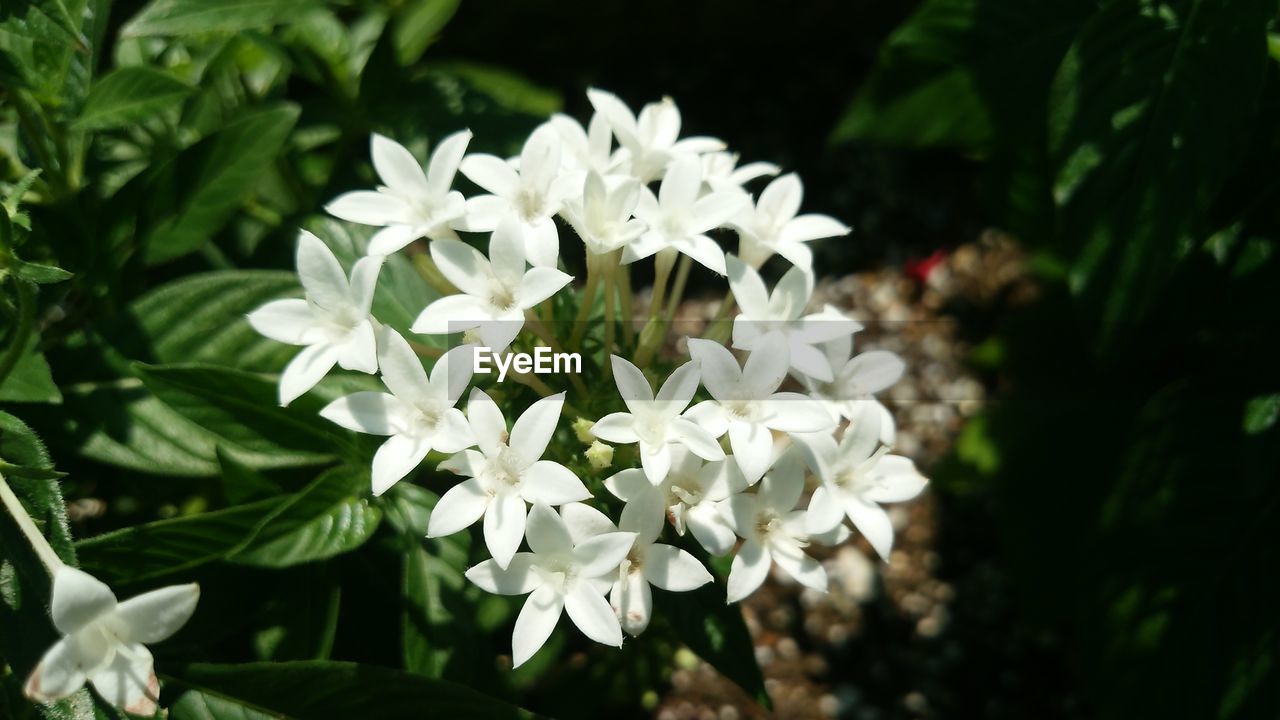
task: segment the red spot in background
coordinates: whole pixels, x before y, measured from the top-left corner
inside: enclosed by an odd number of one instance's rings
[[[904,265],[905,274],[922,284],[926,284],[929,277],[936,268],[947,259],[947,251],[939,249],[924,258],[914,258],[907,261]]]

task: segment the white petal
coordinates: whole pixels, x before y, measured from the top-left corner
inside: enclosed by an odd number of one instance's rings
[[[536,573],[532,570],[535,558],[532,553],[518,552],[510,561],[505,569],[492,559],[484,561],[467,570],[465,574],[466,578],[476,585],[490,593],[502,595],[521,595],[531,592],[541,584],[541,580]]]
[[[762,400],[767,398],[779,387],[786,376],[790,365],[789,350],[785,338],[779,333],[768,333],[752,350],[747,359],[742,372],[742,392],[745,399]]]
[[[379,496],[415,469],[431,449],[430,440],[404,435],[393,435],[378,448],[373,459],[371,474],[372,480],[372,491],[375,496]]]
[[[623,630],[634,637],[644,632],[650,621],[652,614],[652,593],[648,582],[642,573],[631,573],[614,583],[610,593],[610,604],[619,620]]]
[[[818,477],[833,481],[839,454],[837,442],[829,433],[793,434],[794,446],[811,471]]]
[[[613,573],[627,556],[633,546],[636,536],[634,532],[612,532],[591,537],[573,547],[573,555],[580,567],[580,576],[586,578],[598,577]]]
[[[641,493],[625,505],[620,516],[618,526],[620,530],[636,533],[638,546],[646,546],[654,542],[660,534],[665,523],[666,517],[665,497],[659,492]]]
[[[74,633],[89,623],[115,609],[117,602],[109,587],[89,574],[77,568],[64,565],[58,568],[54,575],[51,602],[51,614],[55,627],[65,635]]]
[[[695,233],[704,233],[715,228],[726,226],[729,221],[749,206],[750,201],[748,196],[740,192],[722,191],[711,193],[697,200],[692,210],[691,231]]]
[[[419,359],[407,342],[400,334],[387,327],[382,334],[379,350],[379,364],[384,385],[399,399],[410,405],[420,407],[430,402],[432,398],[429,390],[427,374]]]
[[[467,418],[480,449],[487,456],[496,456],[509,439],[506,423],[501,411],[491,397],[478,388],[472,388],[467,409]]]
[[[736,421],[730,424],[728,433],[734,458],[749,484],[753,484],[759,480],[770,467],[773,449],[773,438],[769,430],[761,424]]]
[[[856,528],[869,542],[883,560],[888,561],[893,543],[893,528],[888,515],[883,509],[871,502],[866,502],[853,498],[848,498],[844,504],[846,512]]]
[[[497,495],[490,501],[484,514],[484,522],[483,526],[486,545],[494,559],[500,566],[507,566],[519,547],[527,528],[526,505],[523,499],[515,494]],[[530,547],[536,552],[540,551],[531,542]]]
[[[429,304],[418,316],[411,328],[414,333],[431,335],[460,333],[479,326],[494,319],[491,308],[487,303],[470,295],[459,294],[441,297]]]
[[[476,249],[458,240],[443,239],[432,242],[430,250],[432,258],[440,271],[451,283],[465,293],[477,297],[487,297],[493,280],[494,275],[488,259]]]
[[[165,587],[142,594],[120,603],[115,612],[115,619],[122,623],[128,634],[120,639],[127,643],[156,643],[167,639],[184,626],[194,612],[200,596],[199,584],[192,583]]]
[[[733,399],[742,375],[741,367],[729,349],[717,342],[698,338],[689,338],[687,342],[690,356],[701,365],[701,380],[713,397],[719,400]]]
[[[463,130],[450,135],[440,142],[432,153],[427,171],[427,184],[430,192],[436,195],[442,195],[448,192],[452,185],[468,144],[472,136],[471,131]]]
[[[714,461],[723,460],[725,456],[723,449],[713,436],[705,429],[684,418],[675,418],[670,421],[668,430],[673,441],[678,443],[689,449],[692,453],[705,460]]]
[[[457,229],[470,232],[493,232],[505,218],[515,216],[516,212],[510,202],[504,198],[496,195],[480,195],[465,200],[463,217],[453,222],[452,226]]]
[[[303,337],[305,333],[316,325],[316,319],[310,307],[305,300],[298,298],[271,301],[251,312],[247,316],[249,323],[258,333],[279,342],[295,345],[304,344]]]
[[[563,519],[547,505],[535,504],[530,511],[525,531],[530,548],[536,553],[551,555],[571,552],[573,548],[573,539]]]
[[[807,270],[812,271],[813,265],[813,255],[811,250],[804,244],[795,242],[778,243],[774,248],[778,254],[790,262],[795,266]]]
[[[661,405],[668,416],[676,416],[688,406],[700,383],[700,371],[699,364],[693,360],[683,364],[672,373],[663,384],[654,400]]]
[[[374,166],[383,184],[402,193],[420,196],[429,194],[426,177],[418,161],[405,147],[391,139],[376,133],[371,137],[371,155]]]
[[[484,455],[474,450],[465,450],[451,456],[437,465],[437,469],[466,477],[477,477],[483,470],[486,464]]]
[[[370,239],[367,248],[368,254],[385,256],[390,255],[405,247],[421,235],[413,225],[389,225],[376,232]]]
[[[790,339],[789,346],[791,367],[811,379],[825,383],[830,382],[835,378],[829,362],[824,354],[814,346],[798,341],[794,335]]]
[[[859,463],[873,455],[879,445],[880,435],[880,414],[876,408],[868,405],[863,405],[858,408],[857,416],[852,417],[839,444],[840,455],[846,462]]]
[[[296,261],[299,278],[306,292],[307,297],[318,306],[331,313],[345,312],[352,309],[349,284],[346,274],[329,248],[317,237],[306,231],[301,231],[299,235]]]
[[[775,286],[770,296],[769,311],[771,317],[785,319],[794,319],[799,318],[806,308],[812,294],[813,284],[813,277],[812,273],[803,268],[793,267],[785,273]]]
[[[650,384],[641,371],[633,364],[620,356],[612,355],[611,360],[615,381],[622,398],[631,412],[637,412],[632,403],[641,402],[646,403],[654,399]]]
[[[727,460],[719,462],[708,463],[697,473],[698,484],[702,487],[705,500],[716,501],[724,500],[732,494],[738,493],[748,488],[749,484],[735,463]]]
[[[592,88],[587,90],[589,100],[596,112],[608,120],[609,125],[622,143],[626,145],[635,145],[638,141],[637,135],[638,131],[636,119],[628,107],[615,95],[602,90]]]
[[[279,398],[281,406],[285,406],[311,389],[329,372],[337,362],[339,352],[337,348],[327,344],[306,347],[293,358],[283,371],[279,383]]]
[[[547,460],[542,460],[534,463],[524,471],[520,493],[529,502],[557,506],[567,503],[583,501],[592,496],[580,479],[562,464]]]
[[[510,434],[510,447],[519,457],[524,464],[530,464],[539,459],[544,454],[559,421],[564,403],[564,393],[562,392],[541,399],[534,403],[515,421]]]
[[[779,238],[785,242],[805,242],[818,239],[837,237],[848,234],[852,229],[829,216],[816,214],[806,214],[794,218],[783,227]]]
[[[701,162],[695,157],[686,157],[675,162],[667,169],[659,189],[658,202],[665,213],[693,208],[702,185],[702,175]]]
[[[460,345],[450,349],[436,363],[432,368],[428,386],[433,396],[438,399],[442,398],[451,406],[455,404],[470,381],[474,371],[475,345]]]
[[[630,468],[617,473],[604,481],[605,486],[614,496],[625,502],[629,502],[643,493],[654,491],[653,487],[641,469]]]
[[[688,552],[672,546],[663,544],[654,544],[647,549],[644,562],[644,574],[650,583],[665,590],[677,592],[690,591],[712,581],[712,576],[702,564]]]
[[[89,679],[98,693],[109,704],[135,714],[150,715],[155,713],[159,689],[158,681],[154,673],[152,656],[144,645],[136,643],[119,650],[109,665],[89,675]]]
[[[696,404],[684,413],[682,417],[690,421],[706,431],[708,435],[714,439],[720,438],[727,432],[730,420],[728,412],[717,400],[707,400]]]
[[[677,241],[672,243],[673,247],[705,267],[722,276],[726,274],[726,268],[725,253],[718,243],[705,235],[694,235],[689,237],[681,238]]]
[[[821,564],[801,551],[798,545],[784,542],[773,543],[771,547],[773,561],[789,575],[798,582],[812,589],[822,592],[826,592],[828,588],[828,579],[826,573]]]
[[[503,219],[491,235],[489,243],[489,260],[493,274],[506,288],[516,288],[524,276],[526,265],[525,231],[519,219],[509,217]]]
[[[755,524],[757,512],[760,504],[757,500],[757,496],[745,493],[741,493],[732,496],[726,500],[715,505],[722,516],[739,536],[748,539],[756,536]]]
[[[526,187],[544,192],[548,191],[555,180],[561,168],[561,144],[560,135],[551,123],[544,123],[535,129],[528,137],[522,149],[520,160],[520,175],[522,183]]]
[[[810,499],[806,515],[805,532],[810,535],[819,535],[831,530],[843,522],[845,515],[843,505],[824,484],[815,489]]]
[[[882,456],[868,474],[872,486],[861,493],[864,498],[879,503],[890,503],[903,502],[914,498],[922,492],[928,482],[916,469],[913,462],[908,458],[892,455]]]
[[[804,479],[803,466],[797,451],[789,451],[777,460],[772,470],[763,480],[757,495],[759,502],[779,512],[788,512],[796,507],[804,488]]]
[[[730,574],[727,583],[727,602],[732,603],[743,599],[758,589],[767,577],[772,560],[769,550],[755,540],[748,540],[741,547],[732,562]]]
[[[830,413],[822,404],[805,395],[797,393],[784,392],[777,393],[764,402],[767,408],[764,424],[773,429],[791,433],[809,433],[835,430]]]
[[[868,351],[851,359],[842,371],[842,376],[848,376],[854,385],[851,389],[860,394],[873,394],[888,388],[897,382],[905,372],[905,364],[901,358],[894,353],[886,351]]]
[[[513,667],[519,667],[529,659],[541,648],[553,631],[564,607],[564,602],[560,595],[550,586],[542,586],[533,591],[526,600],[516,620],[512,638],[513,656]]]
[[[761,277],[756,271],[732,255],[727,255],[726,261],[729,283],[734,293],[735,299],[747,319],[764,320],[769,314],[769,295]]]
[[[356,325],[347,335],[345,339],[340,345],[336,346],[338,351],[337,360],[338,365],[344,369],[372,374],[376,373],[378,369],[376,336],[373,325],[370,321],[366,320]]]
[[[672,460],[670,446],[667,442],[656,446],[651,446],[642,440],[639,444],[639,452],[642,468],[646,476],[652,484],[657,485],[662,483],[669,473]]]
[[[37,702],[46,703],[57,701],[79,690],[87,682],[77,643],[74,637],[64,637],[47,650],[28,678],[24,687],[24,692],[28,698]]]
[[[505,160],[489,154],[475,154],[464,157],[460,164],[460,170],[466,177],[486,191],[505,198],[514,198],[521,192],[521,186],[519,174]]]
[[[432,437],[431,443],[434,450],[446,454],[453,454],[470,447],[475,446],[476,442],[470,426],[461,410],[454,408],[448,408],[443,413]]]
[[[518,292],[519,304],[522,309],[528,309],[537,305],[553,295],[571,282],[573,277],[553,267],[534,267],[525,274],[520,282]]]
[[[803,198],[803,188],[800,180],[796,174],[789,173],[772,181],[761,194],[757,204],[757,211],[761,212],[778,221],[785,221],[794,218],[798,212]]]
[[[735,539],[734,532],[727,521],[712,503],[703,503],[689,509],[685,514],[684,521],[698,543],[712,555],[719,556],[726,554],[732,549]]]
[[[564,597],[564,608],[569,617],[584,635],[597,642],[620,648],[623,640],[619,621],[606,599],[585,583],[581,583]]]
[[[580,543],[594,536],[619,531],[610,519],[599,510],[582,502],[571,502],[563,505],[560,509],[560,514],[569,532],[574,545]]]
[[[600,439],[608,442],[625,444],[636,443],[639,439],[634,429],[634,417],[629,413],[619,413],[608,414],[596,422],[591,429],[591,434]]]
[[[360,318],[368,315],[372,306],[378,277],[385,258],[377,254],[364,257],[358,260],[352,268],[350,283],[351,300]]]
[[[359,224],[379,226],[404,223],[408,220],[408,205],[398,197],[385,193],[364,190],[344,193],[328,203],[324,208],[328,213],[340,219]]]
[[[477,478],[470,478],[451,488],[440,497],[430,514],[427,536],[432,538],[450,535],[472,525],[484,515],[490,498]]]

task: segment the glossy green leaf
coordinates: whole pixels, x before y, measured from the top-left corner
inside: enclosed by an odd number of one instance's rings
[[[163,35],[169,36],[216,32],[233,32],[255,28],[263,28],[287,21],[313,4],[307,0],[154,0],[126,23],[120,32],[122,37],[137,37]]]
[[[436,40],[441,30],[455,14],[460,4],[460,0],[412,0],[403,5],[394,20],[393,34],[397,55],[402,65],[411,65],[419,60],[428,47]]]
[[[256,663],[240,665],[195,664],[170,670],[174,684],[216,696],[243,706],[285,717],[312,720],[347,720],[367,714],[370,708],[376,708],[379,720],[419,720],[425,717],[448,718],[452,720],[500,720],[532,717],[529,713],[464,686],[385,668],[351,663],[310,661],[282,663]]]
[[[7,377],[0,381],[0,401],[47,403],[61,403],[62,396],[53,380],[49,366],[38,346],[39,337],[33,333],[29,338],[26,351],[21,355]]]
[[[144,229],[144,247],[147,262],[155,264],[171,260],[197,250],[217,232],[244,198],[251,194],[265,172],[274,162],[298,117],[299,108],[287,104],[252,113],[230,123],[212,135],[183,150],[170,160],[150,171],[141,185],[139,203],[143,213],[140,223]]]
[[[61,476],[55,469],[44,444],[31,428],[18,418],[0,410],[0,471],[8,477],[24,477],[38,479],[54,479]]]
[[[146,66],[132,66],[118,69],[94,83],[79,117],[73,125],[79,130],[96,130],[125,127],[150,118],[181,103],[196,89],[165,71]]]

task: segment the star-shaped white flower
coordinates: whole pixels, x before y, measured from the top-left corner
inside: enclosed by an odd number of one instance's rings
[[[682,537],[688,529],[703,548],[713,555],[724,555],[732,549],[735,539],[733,530],[719,509],[720,504],[734,494],[749,487],[736,462],[728,459],[708,463],[682,447],[674,447],[672,466],[665,479],[657,487],[652,484],[641,469],[631,468],[623,470],[607,479],[604,484],[612,494],[627,503],[655,501],[665,506],[668,520]]]
[[[810,539],[806,527],[806,512],[795,509],[804,487],[802,466],[793,451],[780,458],[771,472],[765,476],[755,494],[743,493],[732,496],[722,507],[728,520],[735,531],[744,541],[733,560],[728,581],[727,601],[731,603],[741,600],[756,590],[764,581],[772,564],[776,562],[780,568],[801,584],[822,592],[827,591],[827,577],[822,565],[803,551]]]
[[[368,434],[389,436],[376,452],[372,464],[372,493],[378,497],[417,467],[430,451],[452,454],[474,445],[476,441],[465,417],[455,405],[471,376],[473,346],[466,345],[453,348],[437,360],[429,376],[406,340],[393,330],[385,328],[383,334],[379,356],[383,383],[390,392],[364,391],[339,398],[322,409],[321,416],[347,429]]]
[[[464,219],[466,203],[463,194],[450,189],[472,133],[464,130],[446,137],[436,148],[425,171],[407,149],[393,140],[378,134],[371,136],[371,157],[382,185],[375,191],[355,191],[342,194],[328,204],[325,210],[338,218],[360,224],[383,227],[369,240],[368,253],[376,255],[389,255],[421,237],[436,239],[457,237],[453,225]]]
[[[625,163],[627,155],[624,150],[613,151],[613,134],[605,117],[599,113],[594,114],[585,129],[577,120],[566,115],[557,113],[549,121],[559,134],[562,146],[562,162],[565,173],[577,176],[572,187],[580,187],[576,180],[584,178],[587,172],[595,172],[603,176],[626,175]]]
[[[888,515],[879,503],[905,502],[920,494],[928,482],[908,458],[888,454],[888,448],[880,445],[880,414],[868,404],[854,418],[838,444],[831,435],[816,435],[797,438],[799,448],[806,462],[823,484],[812,494],[805,527],[809,533],[822,533],[840,525],[846,515],[884,560],[888,562],[893,542],[893,528]]]
[[[312,388],[337,364],[343,368],[372,374],[378,371],[376,340],[377,322],[369,316],[377,280],[383,259],[380,255],[362,258],[353,265],[350,280],[329,248],[310,232],[301,231],[296,257],[298,275],[305,292],[305,299],[283,299],[270,302],[248,314],[248,320],[257,332],[276,341],[305,347],[286,367],[279,381],[279,402],[285,406]]]
[[[472,197],[467,201],[465,226],[460,229],[472,231],[493,231],[506,219],[516,220],[524,238],[527,258],[534,266],[555,268],[559,255],[558,231],[552,218],[561,211],[565,199],[581,192],[581,185],[573,186],[571,177],[562,172],[560,135],[552,124],[543,124],[532,133],[524,144],[517,169],[509,162],[493,155],[483,154],[469,155],[462,160],[461,170],[464,175],[491,194]]]
[[[662,176],[671,162],[678,158],[695,158],[700,154],[724,150],[724,143],[718,139],[706,137],[692,137],[681,140],[679,136],[682,121],[678,108],[670,98],[643,106],[638,118],[616,95],[594,88],[587,91],[588,97],[595,110],[606,119],[623,149],[627,151],[631,175],[643,183],[648,183]]]
[[[606,179],[592,169],[586,176],[583,197],[579,200],[570,200],[565,203],[564,215],[586,246],[587,250],[594,255],[603,255],[628,245],[643,233],[647,227],[643,222],[632,217],[640,196],[640,184],[632,178]]]
[[[494,560],[503,568],[507,567],[524,537],[528,504],[558,505],[588,499],[591,495],[578,477],[560,463],[541,459],[558,423],[564,401],[564,392],[534,402],[516,421],[508,435],[505,418],[495,402],[480,389],[472,389],[467,414],[479,450],[466,450],[441,463],[438,467],[470,478],[446,491],[435,506],[429,521],[428,538],[453,534],[471,525],[483,516],[485,541]]]
[[[734,458],[749,484],[755,484],[768,469],[772,460],[774,444],[772,430],[796,434],[829,431],[834,428],[834,422],[821,404],[800,393],[776,391],[789,372],[789,356],[787,343],[780,333],[770,333],[758,343],[742,368],[727,348],[712,340],[688,338],[689,353],[700,365],[702,382],[714,398],[690,408],[686,415],[717,437],[727,431]]]
[[[598,420],[590,430],[593,435],[608,442],[627,444],[638,443],[642,468],[651,483],[657,485],[665,478],[672,464],[672,445],[682,445],[700,457],[709,460],[722,460],[726,456],[713,436],[693,422],[681,416],[699,386],[699,371],[696,362],[689,362],[676,369],[664,383],[655,397],[648,381],[637,367],[623,358],[613,355],[612,366],[616,384],[629,412],[612,413]]]
[[[793,172],[773,180],[762,193],[751,211],[734,220],[739,230],[740,242],[739,255],[743,261],[755,268],[759,268],[774,254],[780,255],[796,266],[808,270],[812,268],[812,252],[805,243],[818,239],[842,236],[850,232],[851,228],[826,215],[814,214],[797,215],[802,201],[803,191],[801,181]]]
[[[672,592],[683,592],[693,590],[714,580],[706,569],[692,554],[673,546],[656,542],[664,524],[664,510],[660,497],[650,494],[639,497],[624,508],[617,527],[600,511],[581,503],[566,504],[560,511],[576,543],[593,536],[621,530],[635,534],[635,540],[629,552],[617,569],[609,597],[609,601],[625,632],[633,636],[642,634],[651,620],[653,604],[651,586]]]
[[[476,328],[482,341],[495,353],[506,349],[524,326],[525,310],[532,308],[571,282],[572,277],[553,267],[536,267],[526,270],[524,237],[516,220],[507,218],[490,237],[488,258],[469,245],[458,240],[440,240],[432,243],[430,252],[440,272],[463,292],[437,299],[424,309],[412,326],[413,332],[425,334],[450,334]]]
[[[51,602],[51,614],[55,627],[64,635],[41,658],[26,682],[25,693],[33,701],[45,703],[57,701],[79,690],[88,680],[107,703],[135,714],[149,716],[155,713],[159,689],[151,654],[145,645],[163,641],[179,630],[192,615],[199,599],[199,587],[195,584],[164,587],[120,602],[105,584],[77,568],[62,565],[54,572]]]
[[[712,191],[742,191],[747,183],[760,177],[777,175],[781,169],[775,164],[764,162],[755,162],[737,166],[739,155],[728,151],[705,153],[701,158],[705,182]]]
[[[834,379],[830,382],[820,382],[806,376],[802,378],[813,396],[823,402],[836,421],[842,419],[853,420],[865,405],[875,408],[880,417],[880,442],[891,447],[894,443],[896,432],[893,416],[883,404],[873,396],[895,384],[904,374],[905,364],[899,356],[889,351],[875,350],[853,355],[853,340],[851,336],[834,339],[821,347],[834,370]]]
[[[512,641],[514,667],[522,665],[546,642],[563,611],[586,636],[603,644],[620,648],[623,639],[619,620],[604,597],[617,575],[619,564],[628,556],[636,533],[618,532],[597,535],[575,542],[561,516],[546,505],[537,504],[529,511],[526,534],[531,552],[517,552],[505,570],[492,558],[473,567],[464,574],[470,581],[490,593],[505,595],[529,595],[516,620]]]
[[[733,322],[733,348],[753,351],[764,337],[771,332],[779,332],[786,336],[790,366],[803,375],[825,382],[833,381],[834,375],[830,362],[818,345],[835,339],[851,335],[862,329],[862,325],[830,307],[821,313],[803,316],[813,291],[813,276],[809,271],[798,266],[792,268],[781,278],[770,295],[759,274],[733,255],[727,255],[729,283],[741,311]]]
[[[687,255],[720,275],[725,275],[725,255],[720,246],[704,233],[722,226],[749,204],[749,196],[737,191],[716,191],[701,195],[703,180],[701,162],[695,157],[683,157],[670,164],[656,197],[647,187],[643,187],[634,214],[647,225],[647,230],[625,249],[622,259],[624,264],[648,257],[660,251],[670,249]]]

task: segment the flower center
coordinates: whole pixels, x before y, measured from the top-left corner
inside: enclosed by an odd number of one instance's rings
[[[655,415],[639,418],[635,425],[635,429],[638,436],[647,443],[652,445],[656,448],[665,442],[666,436],[666,427],[667,423],[661,418]]]
[[[529,222],[537,221],[549,215],[547,198],[540,192],[530,189],[526,189],[521,191],[514,205],[523,219]]]
[[[506,312],[513,310],[516,306],[516,302],[513,291],[502,283],[494,283],[490,289],[489,298],[490,304],[499,311]]]
[[[523,480],[523,475],[515,454],[507,447],[503,447],[498,456],[489,461],[487,468],[489,477],[492,483],[490,494],[495,494],[502,491],[518,489]]]
[[[701,489],[695,486],[688,488],[673,483],[669,489],[667,506],[675,505],[682,503],[691,507],[700,503],[703,497]]]
[[[758,402],[753,400],[733,400],[724,402],[723,406],[732,418],[747,422],[754,422],[758,420],[761,414],[761,410]]]
[[[780,529],[782,522],[777,513],[771,510],[762,510],[757,514],[756,521],[756,533],[763,539]]]

